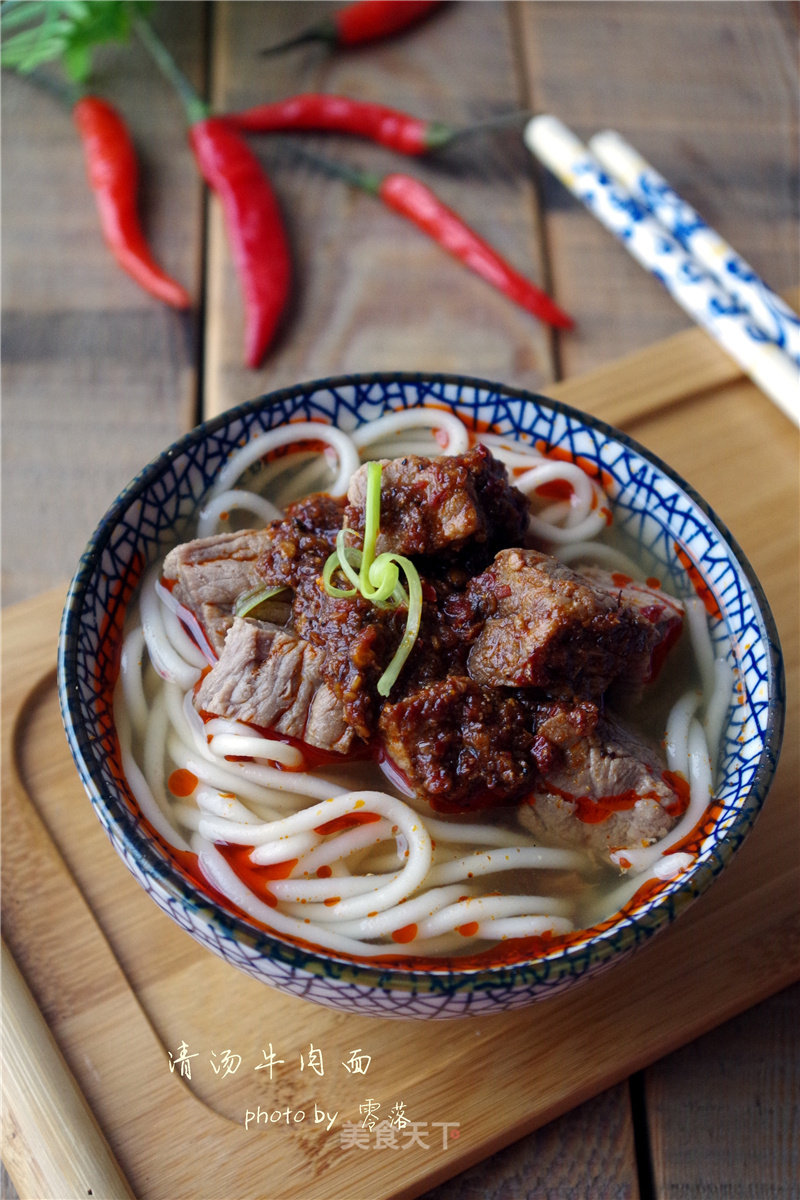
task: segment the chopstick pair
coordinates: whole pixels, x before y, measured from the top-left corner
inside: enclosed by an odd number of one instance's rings
[[[585,145],[557,118],[549,114],[532,118],[525,127],[524,140],[529,150],[623,243],[631,255],[663,284],[676,302],[722,346],[750,377],[794,422],[800,424],[800,317],[765,285],[749,265],[684,202],[646,161],[615,132],[603,131]]]

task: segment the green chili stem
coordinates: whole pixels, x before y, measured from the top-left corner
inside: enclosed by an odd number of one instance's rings
[[[165,77],[173,87],[183,105],[189,125],[193,125],[209,116],[209,107],[199,95],[191,83],[178,66],[174,58],[149,21],[140,17],[134,23],[134,27],[140,39]]]

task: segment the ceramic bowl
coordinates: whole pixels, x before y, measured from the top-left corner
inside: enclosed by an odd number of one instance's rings
[[[518,1008],[555,994],[616,963],[671,923],[722,871],[751,828],[772,780],[782,735],[783,677],[776,628],[754,572],[725,528],[699,496],[669,468],[621,432],[562,404],[493,383],[457,377],[379,374],[331,379],[290,387],[234,409],[194,429],[146,467],[123,492],[100,523],[74,576],[63,616],[59,655],[59,695],[67,735],[84,787],[117,853],[156,904],[199,942],[232,965],[281,990],[337,1009],[386,1017],[447,1018]],[[293,420],[329,421],[348,431],[388,411],[425,404],[448,407],[468,422],[528,441],[541,442],[601,472],[612,503],[615,525],[635,555],[646,554],[663,572],[683,581],[686,595],[702,579],[718,616],[711,622],[713,639],[733,657],[738,683],[737,702],[729,707],[722,739],[715,800],[697,838],[691,865],[640,903],[572,941],[528,961],[490,968],[400,969],[342,959],[271,934],[225,908],[192,884],[142,823],[120,767],[110,696],[117,665],[124,609],[146,565],[161,557],[232,451],[261,432]]]

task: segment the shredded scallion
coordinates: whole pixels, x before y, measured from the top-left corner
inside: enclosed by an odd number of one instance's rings
[[[234,608],[234,616],[243,617],[251,613],[264,602],[287,590],[284,585],[274,586],[258,587],[240,595],[237,599]]]
[[[388,696],[414,645],[419,633],[422,611],[422,588],[419,575],[413,563],[404,556],[388,552],[375,556],[380,526],[381,464],[373,461],[367,464],[363,546],[361,550],[347,543],[347,534],[353,531],[343,529],[337,534],[336,547],[325,563],[322,574],[323,586],[328,595],[339,598],[352,598],[358,594],[378,607],[392,609],[407,605],[408,612],[405,632],[396,652],[377,683],[377,692],[384,697]],[[337,571],[341,572],[352,586],[348,588],[336,586],[332,580]],[[406,588],[400,581],[401,572],[405,576]]]
[[[414,645],[419,633],[422,611],[422,589],[419,575],[415,567],[406,557],[394,556],[396,564],[404,571],[408,587],[408,611],[406,629],[402,640],[392,660],[378,681],[377,690],[381,696],[387,697],[398,677]]]

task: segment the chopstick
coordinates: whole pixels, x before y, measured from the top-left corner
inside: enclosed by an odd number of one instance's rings
[[[79,1199],[94,1195],[105,1200],[136,1200],[84,1095],[64,1059],[4,940],[2,950],[4,1070],[2,1084],[3,1103],[10,1138],[3,1143],[11,1178],[30,1194]]]
[[[617,131],[605,130],[589,139],[588,146],[606,169],[681,242],[684,247],[748,310],[760,328],[800,366],[800,318],[781,297],[775,294],[733,247],[705,222],[698,212],[677,194],[666,180]]]
[[[794,422],[800,424],[800,370],[789,354],[758,326],[751,313],[629,190],[609,177],[601,161],[559,119],[551,115],[539,115],[528,121],[523,134],[526,147],[585,205],[599,221],[623,243],[630,254],[663,284],[674,300],[716,340],[766,394]]]

